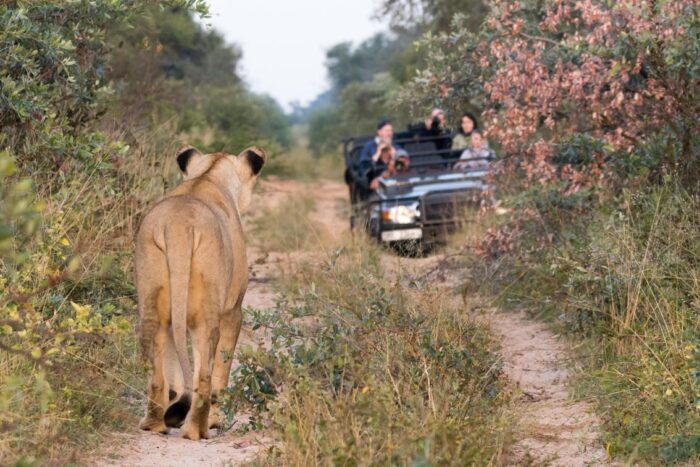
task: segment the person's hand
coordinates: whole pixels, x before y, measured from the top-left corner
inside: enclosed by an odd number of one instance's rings
[[[387,144],[382,142],[383,143],[378,144],[377,150],[373,156],[372,158],[374,162],[378,161],[381,156],[382,152],[389,146],[385,145]]]
[[[380,177],[375,177],[370,183],[370,189],[373,190],[377,190],[379,186]]]
[[[433,118],[432,116],[428,117],[424,120],[424,121],[426,129],[430,130],[432,126]]]

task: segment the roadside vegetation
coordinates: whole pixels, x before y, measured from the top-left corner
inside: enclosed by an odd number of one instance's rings
[[[307,194],[292,194],[283,200],[278,205],[262,209],[251,221],[248,236],[262,249],[267,252],[271,251],[286,252],[298,250],[304,251],[320,243],[320,237],[323,233],[318,231],[311,218],[311,214],[315,206],[315,200]]]
[[[497,228],[506,222],[507,216],[486,215],[484,226],[471,229],[465,237],[471,245],[461,262],[470,272],[470,281],[463,286],[463,293],[504,309],[527,310],[534,318],[546,320],[559,332],[569,336],[574,343],[577,372],[575,396],[593,402],[602,421],[602,441],[609,456],[632,462],[673,463],[697,458],[699,416],[698,401],[700,358],[698,350],[700,319],[697,309],[698,295],[698,199],[674,185],[650,188],[632,198],[629,192],[622,196],[628,203],[620,207],[575,216],[550,206],[547,220],[521,226],[517,240]],[[557,238],[543,245],[533,233],[556,232]],[[501,252],[485,260],[484,254],[494,255],[494,248]]]
[[[465,244],[469,259],[464,264],[474,280],[464,286],[504,307],[528,310],[570,336],[584,365],[576,381],[579,397],[595,401],[603,424],[602,442],[611,458],[643,463],[697,462],[700,457],[700,399],[698,286],[698,183],[700,70],[697,60],[700,9],[695,1],[653,2],[641,0],[619,4],[591,1],[533,2],[495,1],[480,28],[472,27],[469,16],[455,15],[447,28],[421,39],[425,65],[399,93],[402,104],[421,112],[437,103],[453,115],[476,106],[481,111],[490,141],[501,157],[494,171],[502,215],[485,214],[477,237]],[[411,0],[386,4],[416,5]]]
[[[253,329],[266,329],[271,344],[254,350],[244,348],[239,352],[242,365],[234,376],[234,387],[246,390],[234,392],[232,406],[252,412],[269,411],[270,422],[282,442],[262,463],[276,465],[376,464],[451,465],[487,465],[499,462],[510,432],[503,410],[509,399],[502,379],[496,344],[485,327],[474,323],[451,298],[435,290],[418,293],[384,270],[378,248],[363,244],[339,249],[318,266],[303,262],[292,274],[285,274],[280,285],[285,292],[272,310],[250,310],[248,318]]]
[[[274,157],[265,167],[265,177],[277,177],[283,179],[291,179],[306,182],[316,182],[322,180],[341,180],[343,175],[342,170],[338,170],[342,164],[342,157],[340,152],[324,152],[317,155],[309,146],[308,135],[308,125],[298,123],[291,126],[291,145],[284,153],[284,157]]]
[[[5,2],[0,7],[0,331],[0,465],[81,462],[104,433],[136,424],[134,408],[143,406],[144,370],[135,335],[136,311],[131,262],[133,236],[144,209],[178,182],[173,158],[179,145],[193,141],[204,150],[237,149],[255,142],[270,148],[274,159],[291,141],[287,118],[272,99],[250,93],[235,71],[241,52],[195,22],[192,15],[206,13],[204,2],[186,1],[162,2],[157,8],[150,2],[50,2],[29,0]]]

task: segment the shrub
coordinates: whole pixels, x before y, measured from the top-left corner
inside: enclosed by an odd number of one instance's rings
[[[17,230],[23,219],[16,217],[7,221],[14,235],[0,262],[0,427],[0,457],[5,463],[23,457],[41,460],[80,458],[78,446],[85,447],[97,442],[99,434],[135,421],[133,412],[125,409],[125,400],[142,399],[142,369],[135,340],[135,292],[129,278],[131,274],[130,249],[138,218],[152,198],[160,194],[174,173],[172,165],[162,166],[152,137],[149,152],[132,149],[131,158],[119,167],[57,177],[53,182],[43,185],[36,196],[29,193],[25,202],[30,220],[34,223],[37,212],[30,202],[37,197],[42,203],[40,228],[29,235]],[[110,167],[105,161],[97,160],[97,167]]]
[[[579,378],[580,396],[596,400],[603,423],[603,440],[610,454],[616,456],[638,456],[647,461],[654,459],[670,462],[698,458],[698,431],[700,412],[697,406],[698,389],[697,368],[694,351],[700,326],[700,288],[698,284],[700,255],[696,237],[700,224],[700,200],[672,183],[640,192],[626,192],[619,201],[618,207],[577,216],[555,207],[537,216],[538,222],[520,224],[522,231],[515,248],[485,271],[499,279],[490,283],[492,293],[499,293],[501,306],[524,307],[549,318],[558,328],[583,341],[581,357],[585,367]],[[543,232],[556,232],[553,241],[542,243]]]
[[[474,323],[437,291],[425,291],[418,295],[386,276],[377,263],[377,253],[365,246],[361,249],[338,250],[320,270],[303,269],[297,273],[298,288],[291,282],[287,293],[272,310],[252,310],[252,327],[267,329],[271,342],[268,348],[241,349],[241,357],[247,366],[245,374],[239,373],[234,384],[251,389],[250,374],[257,374],[260,388],[255,399],[239,397],[237,408],[247,407],[242,401],[253,401],[253,407],[269,407],[273,425],[285,444],[265,462],[286,465],[313,465],[333,463],[346,465],[399,464],[487,465],[498,462],[502,445],[507,436],[501,408],[508,398],[503,389],[494,341],[483,327]]]

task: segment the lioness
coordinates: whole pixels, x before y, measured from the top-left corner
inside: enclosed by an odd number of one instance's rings
[[[220,425],[217,401],[220,391],[227,386],[232,359],[242,323],[241,305],[248,283],[246,253],[240,214],[248,206],[254,184],[266,159],[265,153],[257,147],[247,149],[237,156],[222,153],[204,154],[189,146],[178,153],[177,160],[185,181],[169,193],[145,215],[136,238],[135,267],[140,319],[140,338],[144,353],[152,365],[149,378],[147,410],[139,428],[166,434],[169,426],[182,425],[182,437],[194,440],[208,437],[208,428]],[[190,364],[187,347],[187,330],[191,335],[194,360],[194,373]]]

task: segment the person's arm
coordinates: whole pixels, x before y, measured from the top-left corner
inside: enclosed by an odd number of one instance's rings
[[[379,159],[381,155],[382,149],[386,147],[384,143],[380,143],[379,145],[378,143],[374,153],[371,157],[373,162],[376,163]]]

